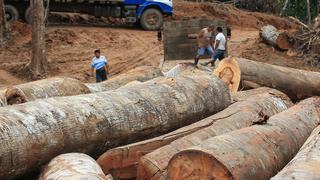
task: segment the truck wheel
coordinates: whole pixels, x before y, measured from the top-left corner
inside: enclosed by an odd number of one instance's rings
[[[5,5],[5,13],[7,22],[11,22],[19,19],[19,13],[18,11],[14,6],[10,5]]]
[[[141,25],[143,29],[148,30],[158,30],[162,27],[163,23],[163,16],[162,12],[157,9],[152,8],[144,11],[141,17],[140,22]]]
[[[31,7],[30,6],[26,9],[25,14],[25,21],[29,24],[33,23],[32,22],[32,16],[31,11]]]

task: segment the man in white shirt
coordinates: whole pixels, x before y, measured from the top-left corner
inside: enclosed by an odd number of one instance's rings
[[[218,33],[216,36],[214,46],[214,54],[212,56],[212,60],[206,63],[202,64],[203,65],[207,66],[210,62],[213,67],[215,66],[215,62],[218,58],[220,60],[224,59],[224,55],[226,50],[226,38],[224,34],[222,33],[223,31],[221,27],[217,27],[217,29],[216,29]]]
[[[108,61],[105,57],[100,55],[100,49],[98,49],[94,51],[95,56],[93,58],[91,63],[92,73],[91,71],[92,76],[94,75],[94,71],[96,71],[96,82],[99,82],[104,81],[108,79],[107,74],[109,74],[109,68]]]

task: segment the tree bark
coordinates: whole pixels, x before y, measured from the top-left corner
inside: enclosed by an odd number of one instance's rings
[[[193,74],[185,74],[184,76],[173,78],[159,78],[137,85],[123,88],[113,91],[66,97],[51,98],[0,108],[0,125],[2,144],[0,148],[1,159],[0,164],[0,179],[10,178],[32,170],[59,154],[70,152],[80,152],[95,156],[99,155],[107,149],[160,135],[167,132],[192,123],[222,110],[231,104],[230,93],[223,83],[215,77],[207,75],[197,76]]]
[[[311,19],[311,13],[310,0],[306,0],[307,2],[307,15],[309,28],[311,25],[311,21],[312,17]]]
[[[99,92],[112,90],[117,89],[122,86],[123,86],[132,81],[135,81],[144,82],[157,77],[163,76],[163,75],[160,69],[156,67],[148,66],[141,66],[119,75],[106,81],[99,83],[86,83],[86,85],[90,90],[92,92]]]
[[[85,154],[79,153],[71,153],[67,154],[63,154],[58,156],[51,160],[39,177],[39,180],[48,180],[71,179],[75,179],[81,180],[79,179],[102,180],[107,180],[107,179],[100,167],[93,158]]]
[[[46,52],[45,45],[45,32],[44,11],[44,5],[43,0],[30,0],[30,4],[32,11],[32,59],[29,65],[30,70],[31,70],[33,80],[34,79],[38,79],[42,78],[46,76],[47,68]]]
[[[168,168],[168,179],[172,180],[181,179],[190,179],[194,178],[199,179],[206,177],[206,179],[245,179],[249,180],[254,179],[269,179],[288,163],[298,151],[310,134],[314,128],[316,128],[320,121],[320,97],[315,97],[303,101],[291,108],[283,112],[273,116],[267,121],[265,125],[261,124],[242,129],[203,141],[197,146],[184,150],[177,154],[170,160]]]
[[[282,50],[287,50],[291,48],[292,46],[292,45],[289,41],[289,37],[287,33],[285,32],[279,32],[275,27],[271,25],[267,25],[267,26],[262,27],[260,31],[260,37],[267,43],[273,46]]]
[[[242,114],[248,114],[247,119],[243,120],[243,126],[245,126],[252,123],[253,119],[258,117],[258,111],[260,111],[260,105],[266,109],[269,103],[271,112],[268,110],[267,114],[270,115],[281,110],[272,111],[271,109],[276,109],[276,106],[272,105],[273,98],[280,96],[286,106],[290,106],[292,105],[288,97],[276,90],[265,88],[260,88],[258,89],[235,93],[232,98],[241,102],[237,102],[221,112],[217,114],[193,124],[179,129],[170,133],[148,140],[112,149],[103,154],[97,161],[100,165],[105,173],[111,173],[115,179],[127,179],[136,177],[137,173],[137,165],[141,157],[163,146],[168,145],[168,147],[173,148],[170,143],[178,139],[193,133],[197,131],[201,131],[207,127],[215,125],[215,123],[220,124],[215,120],[226,121],[231,121],[232,117],[235,123],[236,121],[236,116],[228,117],[235,112],[250,108],[252,110],[245,110]],[[169,159],[173,151],[163,151],[162,155],[154,158],[159,159],[163,165],[160,165],[159,172],[164,170],[167,162],[168,163],[167,159]],[[143,176],[148,179],[152,179],[150,174]],[[217,128],[226,128],[222,126],[217,126]],[[241,116],[241,112],[236,114]],[[168,153],[167,156],[163,154]],[[174,143],[175,145],[180,143]]]
[[[238,62],[241,70],[241,79],[251,81],[260,85],[269,87],[277,89],[287,94],[292,100],[296,101],[304,99],[309,97],[316,96],[320,96],[320,73],[301,70],[262,63],[249,60],[241,58],[238,58]]]
[[[303,180],[312,179],[318,179],[320,176],[319,168],[320,162],[320,155],[319,157],[320,151],[320,126],[318,126],[312,133],[305,143],[304,144],[296,156],[288,163],[286,167],[279,172],[276,176],[271,179],[273,180],[294,179],[305,179]]]
[[[163,75],[159,68],[152,67],[148,66],[142,66],[129,71],[129,72],[121,74],[110,80],[100,83],[89,83],[85,84],[75,79],[70,78],[66,77],[58,77],[35,81],[15,86],[5,87],[0,90],[0,106],[3,106],[23,103],[29,101],[33,101],[37,99],[42,99],[51,97],[62,96],[69,96],[83,94],[113,90],[125,85],[130,82],[133,81],[143,82]]]
[[[284,16],[283,15],[287,8],[290,0],[285,0],[285,2],[283,8],[281,9],[280,16]]]
[[[0,47],[2,47],[6,44],[5,43],[7,36],[8,31],[7,26],[5,14],[5,11],[4,0],[0,0]]]

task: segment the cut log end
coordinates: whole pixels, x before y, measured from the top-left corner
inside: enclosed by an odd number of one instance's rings
[[[23,91],[18,88],[14,87],[7,87],[5,90],[1,91],[2,95],[1,96],[3,97],[4,105],[10,105],[24,103],[28,101],[27,97],[26,96]]]
[[[143,157],[140,160],[139,165],[137,171],[137,179],[142,180],[147,180],[154,179],[163,180],[167,179],[163,176],[163,174],[158,171],[160,169],[157,166],[147,159]]]
[[[240,81],[241,72],[238,64],[236,59],[231,57],[229,58],[227,58],[221,61],[218,66],[217,69],[214,70],[214,74],[222,80],[230,90],[232,92],[237,92],[239,87]]]
[[[168,172],[167,177],[171,180],[178,180],[182,179],[191,180],[208,180],[217,179],[221,180],[226,179],[226,180],[233,179],[231,172],[218,160],[209,154],[199,150],[186,150],[177,154],[170,160],[168,168]]]

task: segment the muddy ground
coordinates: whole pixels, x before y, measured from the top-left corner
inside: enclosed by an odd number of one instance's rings
[[[110,62],[111,72],[111,77],[124,72],[138,66],[147,65],[158,66],[160,61],[163,57],[163,44],[157,40],[157,32],[148,31],[144,31],[136,27],[127,27],[119,26],[122,22],[112,20],[104,18],[99,19],[85,15],[65,15],[61,16],[54,14],[46,33],[47,57],[49,64],[49,68],[48,77],[57,76],[67,76],[75,78],[85,82],[93,82],[94,78],[89,75],[90,66],[89,65],[95,48],[100,48]],[[286,19],[267,14],[247,12],[239,10],[229,5],[225,6],[200,5],[195,3],[188,3],[175,1],[174,11],[175,15],[167,20],[175,19],[205,17],[213,19],[218,18],[225,19],[232,28],[232,37],[229,43],[229,54],[278,65],[310,70],[319,71],[319,69],[308,65],[299,57],[288,57],[285,52],[281,52],[261,42],[259,38],[259,28],[267,24],[272,24],[281,29],[291,30],[298,27]],[[0,85],[18,84],[28,81],[20,70],[27,65],[31,58],[31,29],[29,25],[21,22],[15,22],[11,24],[12,33],[11,39],[5,48],[0,49]],[[64,24],[70,24],[73,26],[56,26],[57,22]],[[95,27],[88,27],[93,25],[98,25]]]

